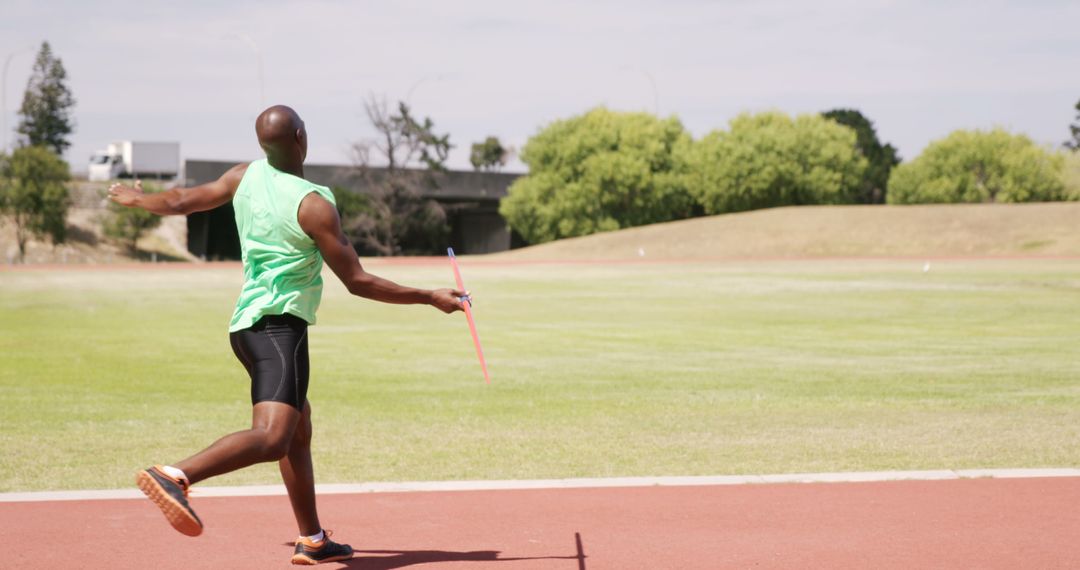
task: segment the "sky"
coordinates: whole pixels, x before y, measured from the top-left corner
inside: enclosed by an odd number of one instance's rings
[[[179,141],[183,158],[246,161],[262,157],[254,137],[254,119],[265,105],[292,105],[306,121],[310,142],[308,163],[349,164],[352,144],[374,136],[363,110],[366,97],[408,101],[417,115],[430,117],[455,145],[447,165],[469,170],[469,146],[491,135],[518,149],[546,124],[599,106],[677,116],[695,138],[725,127],[738,113],[775,110],[796,114],[855,107],[873,121],[881,140],[895,145],[905,161],[916,157],[927,144],[957,129],[987,129],[1000,126],[1055,147],[1068,138],[1080,92],[1080,1],[822,0],[807,2],[769,0],[471,1],[238,1],[0,0],[0,58],[9,63],[5,77],[6,142],[10,144],[36,49],[47,40],[66,68],[75,99],[76,129],[65,157],[76,172],[85,171],[89,155],[114,140]],[[515,159],[506,170],[523,172],[527,167]]]

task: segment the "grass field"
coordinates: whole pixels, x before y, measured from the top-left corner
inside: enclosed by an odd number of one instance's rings
[[[498,265],[465,261],[462,271],[478,299],[476,313],[494,383],[484,386],[463,318],[420,307],[395,307],[350,298],[329,275],[319,324],[310,330],[316,465],[319,482],[729,474],[947,468],[1072,466],[1080,465],[1080,260],[935,261],[927,274],[921,261],[828,261]],[[240,269],[233,265],[155,270],[0,271],[0,491],[126,487],[138,467],[184,457],[249,422],[248,381],[228,345],[225,327],[240,283]],[[449,267],[371,264],[370,271],[421,287],[450,284]],[[213,480],[213,485],[276,482],[275,466],[263,465]]]

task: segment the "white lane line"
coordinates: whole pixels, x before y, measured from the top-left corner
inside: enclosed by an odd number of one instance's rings
[[[875,482],[917,480],[950,480],[974,478],[995,478],[999,479],[1065,477],[1080,477],[1080,468],[1064,468],[1022,469],[985,469],[821,473],[723,476],[688,476],[560,479],[542,480],[502,480],[368,483],[315,485],[319,495],[334,494],[452,491],[599,488],[669,486],[698,486],[785,483]],[[118,489],[114,490],[89,490],[0,493],[0,502],[19,502],[143,498],[142,493],[136,489]],[[191,492],[192,497],[224,497],[279,496],[286,494],[284,485],[268,485],[213,487],[194,487]]]

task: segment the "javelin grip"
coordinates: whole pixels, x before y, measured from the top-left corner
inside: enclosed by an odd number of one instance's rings
[[[460,298],[462,302],[462,307],[465,313],[470,331],[486,383],[490,384],[490,379],[478,334],[476,328],[474,319],[471,310],[471,306],[472,302],[470,296],[466,295]],[[451,264],[458,289],[464,292],[465,288],[456,259],[452,248],[448,248],[448,254]]]

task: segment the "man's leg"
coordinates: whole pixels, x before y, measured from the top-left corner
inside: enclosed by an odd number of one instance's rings
[[[294,406],[280,402],[267,401],[254,404],[252,428],[226,435],[204,450],[174,465],[187,475],[190,485],[205,479],[230,472],[258,463],[279,460],[287,455],[302,415]]]
[[[202,524],[187,501],[188,489],[191,484],[261,462],[277,461],[287,456],[295,433],[303,415],[301,403],[305,402],[308,380],[307,323],[293,315],[265,316],[251,327],[230,333],[230,343],[235,354],[251,376],[252,428],[229,434],[202,451],[172,466],[156,466],[140,471],[136,477],[137,484],[163,512],[171,524],[180,532],[194,536],[202,533]]]
[[[232,471],[257,463],[278,460],[286,455],[301,417],[301,412],[291,405],[276,402],[258,402],[253,408],[253,420],[251,429],[227,435],[197,454],[179,463],[174,466],[184,472],[182,476],[171,472],[169,467],[156,466],[140,471],[136,476],[137,485],[162,511],[172,526],[181,533],[191,536],[201,535],[203,524],[187,502],[188,489],[191,483]]]
[[[296,542],[292,559],[293,564],[313,565],[325,562],[349,560],[353,555],[353,548],[347,544],[339,544],[330,539],[330,531],[323,531],[318,519],[310,445],[312,433],[311,426],[311,405],[305,402],[302,416],[293,435],[292,441],[287,455],[279,460],[279,466],[290,500],[299,529],[300,535]]]
[[[311,407],[309,403],[305,403],[302,415],[294,431],[288,454],[279,460],[279,468],[288,493],[301,536],[314,536],[322,530],[317,513],[313,470],[310,445],[312,436]]]

